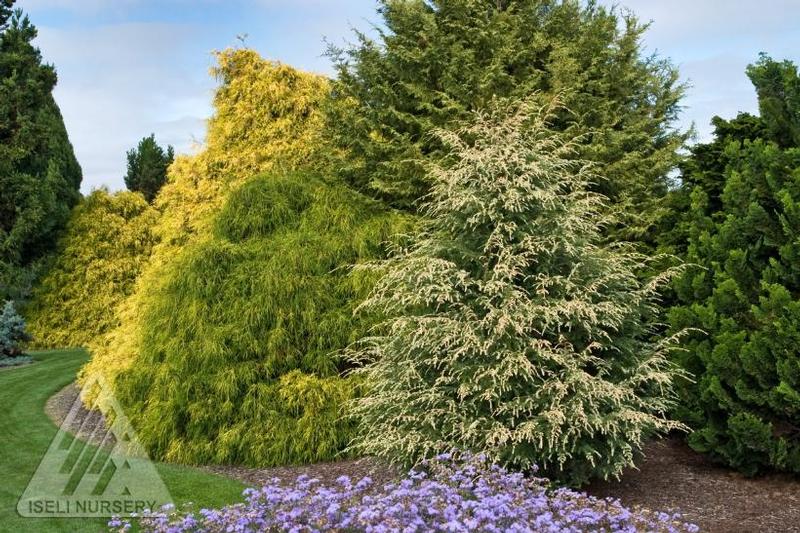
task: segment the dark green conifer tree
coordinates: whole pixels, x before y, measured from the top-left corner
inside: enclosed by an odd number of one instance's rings
[[[442,156],[443,146],[431,133],[435,128],[448,128],[497,97],[527,97],[540,91],[544,101],[557,92],[567,107],[553,125],[574,135],[585,134],[581,151],[575,156],[600,163],[604,181],[595,185],[596,190],[609,198],[623,216],[616,232],[627,238],[639,238],[651,229],[657,213],[656,200],[667,193],[668,173],[677,162],[676,151],[686,137],[675,129],[675,120],[683,90],[676,69],[667,61],[643,54],[641,40],[646,28],[633,15],[574,0],[381,0],[379,9],[385,28],[379,28],[377,41],[359,32],[357,45],[347,50],[331,49],[337,72],[329,118],[333,143],[352,156],[339,166],[346,179],[359,189],[391,201],[395,206],[413,207],[429,188],[423,160]]]
[[[21,10],[12,10],[12,1],[4,0],[0,6],[0,298],[23,295],[38,262],[54,245],[57,235],[68,219],[70,210],[80,198],[79,189],[82,173],[74,154],[61,115],[51,93],[57,81],[54,66],[44,64],[39,50],[31,44],[38,32]]]
[[[669,317],[674,328],[694,327],[705,331],[694,334],[681,361],[695,376],[697,382],[684,384],[681,417],[695,429],[689,444],[750,475],[769,468],[800,473],[800,249],[800,138],[797,134],[800,114],[800,85],[796,66],[788,61],[778,62],[764,56],[746,70],[758,93],[760,116],[742,114],[730,121],[714,118],[716,130],[714,141],[694,147],[682,173],[682,186],[674,193],[672,202],[680,214],[671,216],[674,229],[663,237],[666,244],[700,267],[687,272],[676,285],[677,303]]]
[[[154,133],[140,141],[137,147],[127,152],[127,173],[124,179],[128,190],[141,192],[148,202],[152,202],[160,189],[166,183],[168,166],[174,161],[174,150],[172,146],[168,146],[166,150],[157,144]]]
[[[12,13],[13,5],[15,0],[0,0],[0,31],[5,30]]]

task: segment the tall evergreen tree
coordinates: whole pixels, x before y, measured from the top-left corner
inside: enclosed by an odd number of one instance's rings
[[[789,61],[778,62],[771,60],[762,54],[761,60],[756,64],[748,67],[747,73],[756,87],[758,96],[760,117],[768,131],[768,136],[780,146],[784,148],[800,146],[800,79],[796,65]]]
[[[16,0],[0,0],[0,32],[6,29],[9,20],[13,11],[13,5]]]
[[[665,356],[672,339],[653,341],[656,288],[669,277],[668,271],[644,283],[636,275],[647,259],[619,245],[600,245],[604,211],[602,197],[586,190],[592,178],[587,166],[573,159],[575,148],[547,130],[545,116],[524,105],[515,114],[480,115],[475,123],[455,133],[442,133],[439,140],[452,149],[452,162],[434,170],[423,232],[389,261],[372,265],[384,274],[363,308],[387,318],[375,335],[354,346],[354,359],[369,362],[361,371],[370,390],[353,408],[362,430],[355,447],[364,452],[410,463],[454,448],[485,453],[492,459],[524,470],[537,463],[550,478],[578,485],[593,477],[614,477],[632,463],[643,442],[654,434],[680,426],[666,419],[675,369]]]
[[[682,173],[682,187],[673,193],[673,203],[680,210],[671,220],[674,229],[664,237],[675,251],[686,254],[688,262],[704,267],[689,271],[675,284],[678,303],[671,311],[670,321],[675,328],[694,327],[706,332],[694,334],[680,360],[697,378],[682,387],[684,401],[679,415],[696,430],[690,436],[691,446],[749,474],[772,468],[800,473],[800,359],[797,348],[800,337],[800,138],[796,134],[800,112],[798,69],[790,61],[778,62],[764,56],[747,70],[759,96],[760,117],[742,114],[730,121],[715,118],[716,133],[713,142],[694,147]]]
[[[56,73],[52,66],[43,64],[40,51],[31,44],[38,32],[20,10],[11,11],[12,2],[3,0],[0,11],[0,297],[17,296],[24,290],[25,280],[36,262],[53,247],[58,233],[68,219],[70,210],[80,197],[78,190],[82,176],[58,108],[52,96],[52,90],[56,83]]]
[[[411,207],[429,188],[423,160],[443,155],[443,146],[431,133],[434,128],[449,127],[496,97],[527,97],[538,91],[546,96],[558,93],[571,112],[562,112],[552,126],[573,135],[585,134],[578,156],[600,163],[604,179],[594,187],[617,205],[624,216],[616,229],[628,237],[649,231],[656,216],[655,200],[667,193],[667,175],[677,162],[676,150],[687,136],[675,130],[675,121],[684,89],[673,66],[667,61],[642,54],[641,38],[646,29],[634,16],[576,0],[381,0],[379,9],[385,28],[379,28],[377,41],[359,32],[357,45],[349,49],[330,49],[338,72],[329,117],[332,142],[350,155],[340,166],[348,182],[400,206]]]
[[[148,202],[152,202],[160,189],[166,183],[168,166],[174,161],[174,150],[171,145],[165,150],[157,144],[154,133],[140,141],[137,147],[127,152],[127,173],[124,179],[127,187],[130,191],[137,191],[142,193]]]

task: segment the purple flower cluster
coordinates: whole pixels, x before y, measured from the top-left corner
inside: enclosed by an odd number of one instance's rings
[[[545,480],[508,472],[479,456],[455,458],[443,455],[408,473],[401,481],[376,488],[368,477],[354,483],[347,477],[340,477],[333,488],[322,486],[315,480],[301,475],[292,485],[283,485],[276,479],[260,490],[247,489],[245,503],[229,506],[219,510],[202,510],[196,514],[167,509],[157,512],[148,512],[134,520],[142,531],[155,533],[238,532],[286,531],[295,532],[339,531],[388,532],[591,532],[696,532],[697,526],[685,523],[678,514],[657,513],[645,510],[630,511],[617,501],[598,499],[567,489],[548,491]],[[109,523],[112,531],[125,532],[133,526],[129,520],[116,518]]]

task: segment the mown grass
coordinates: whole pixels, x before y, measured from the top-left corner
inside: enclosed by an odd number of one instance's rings
[[[16,511],[17,502],[58,430],[44,412],[45,403],[50,396],[74,380],[77,371],[88,357],[85,351],[77,349],[33,353],[35,362],[30,365],[0,371],[0,465],[0,532],[94,532],[107,530],[106,519],[65,518],[22,518]],[[177,505],[192,501],[196,507],[219,506],[241,500],[242,484],[227,478],[206,473],[193,468],[157,463],[156,466]]]

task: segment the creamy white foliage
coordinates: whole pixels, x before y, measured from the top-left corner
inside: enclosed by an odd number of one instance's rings
[[[540,108],[531,101],[511,106],[498,104],[495,111],[477,114],[470,124],[455,132],[438,131],[439,139],[452,150],[449,162],[431,170],[435,185],[426,201],[426,219],[421,230],[388,260],[360,267],[381,271],[382,277],[362,309],[387,317],[374,334],[351,347],[349,355],[358,361],[371,391],[351,409],[363,428],[354,449],[407,463],[457,448],[486,453],[500,462],[523,470],[537,464],[548,474],[568,483],[581,484],[591,477],[619,476],[648,437],[681,427],[664,416],[673,399],[671,386],[677,372],[667,357],[677,338],[655,340],[659,288],[674,272],[668,271],[644,282],[637,276],[651,261],[624,245],[603,245],[600,233],[607,221],[604,198],[589,191],[591,166],[572,158],[574,145],[547,129],[556,102]]]

